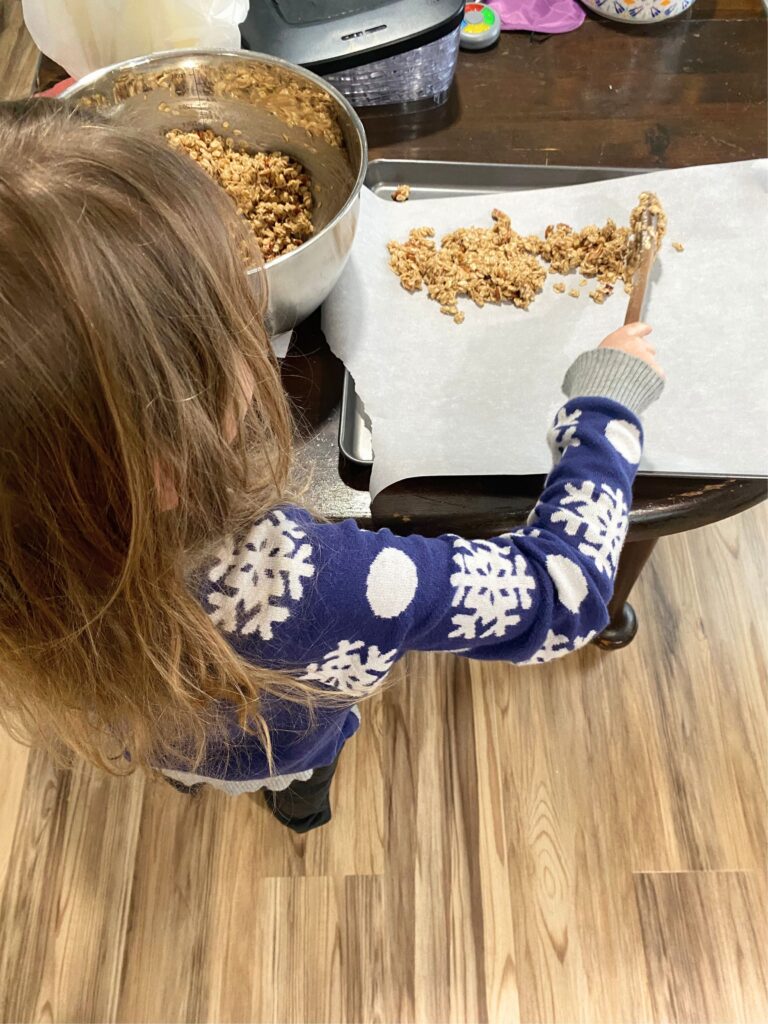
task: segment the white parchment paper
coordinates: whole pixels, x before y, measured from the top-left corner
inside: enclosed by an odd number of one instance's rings
[[[669,231],[654,271],[645,316],[654,327],[654,340],[668,379],[663,397],[645,414],[646,448],[641,470],[663,473],[709,475],[762,475],[766,473],[766,415],[768,396],[768,210],[766,196],[767,160],[666,171],[566,188],[395,203],[364,191],[357,239],[342,279],[324,306],[324,329],[331,348],[350,370],[371,421],[375,456],[371,493],[408,476],[543,473],[551,467],[545,436],[551,417],[563,400],[559,386],[571,361],[623,322],[627,300],[620,285],[602,307],[588,298],[584,287],[580,299],[554,293],[551,285],[562,278],[549,275],[543,292],[526,312],[509,305],[477,308],[468,299],[460,302],[466,321],[457,326],[423,293],[408,294],[388,266],[387,241],[404,240],[412,227],[430,225],[439,235],[462,226],[490,225],[490,211],[496,206],[511,215],[513,227],[521,233],[542,233],[549,223],[564,221],[577,228],[612,217],[623,225],[641,190],[656,191],[668,213]],[[674,251],[672,241],[684,243],[684,253]],[[578,286],[578,274],[567,285]]]

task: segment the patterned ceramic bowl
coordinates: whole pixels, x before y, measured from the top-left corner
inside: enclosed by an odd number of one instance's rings
[[[585,5],[599,14],[609,19],[625,23],[659,23],[675,17],[681,14],[691,6],[695,0],[581,0]]]

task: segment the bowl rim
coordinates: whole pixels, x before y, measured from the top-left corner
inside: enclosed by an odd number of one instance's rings
[[[187,48],[174,50],[157,51],[111,64],[88,73],[61,93],[59,98],[63,100],[75,98],[108,74],[117,71],[144,67],[170,59],[181,59],[193,57],[219,57],[251,60],[287,69],[309,80],[331,95],[348,115],[357,133],[361,148],[359,171],[348,197],[337,213],[321,230],[295,249],[265,263],[263,268],[266,272],[311,246],[334,228],[357,202],[365,180],[368,162],[368,146],[366,133],[361,119],[351,104],[343,94],[320,76],[298,65],[277,57],[248,50],[224,48]],[[248,274],[261,273],[261,266],[248,269]]]

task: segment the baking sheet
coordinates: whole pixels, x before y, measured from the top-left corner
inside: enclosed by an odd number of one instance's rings
[[[411,188],[410,202],[422,199],[559,187],[646,173],[642,170],[624,168],[505,164],[394,159],[377,159],[369,163],[364,182],[375,195],[390,199],[393,192],[401,182],[408,182]],[[370,467],[373,457],[370,423],[348,370],[344,376],[339,432],[339,448],[347,461]]]
[[[568,186],[644,173],[643,169],[516,164],[502,164],[399,159],[377,159],[369,163],[364,182],[374,194],[389,199],[393,190],[400,184],[406,182],[411,186],[410,200],[472,195]]]
[[[424,293],[408,295],[387,265],[386,242],[406,237],[411,227],[429,224],[440,234],[459,226],[490,223],[490,211],[495,205],[509,213],[517,231],[541,233],[548,223],[563,220],[579,227],[611,216],[623,224],[641,189],[657,190],[669,214],[670,234],[655,269],[646,313],[669,381],[664,396],[645,416],[647,441],[642,470],[675,475],[765,475],[765,408],[768,379],[766,293],[768,274],[762,252],[766,235],[766,160],[684,169],[571,187],[394,204],[364,191],[357,240],[342,279],[324,306],[323,326],[329,344],[351,372],[372,423],[375,458],[371,484],[372,495],[393,482],[413,476],[546,473],[550,463],[544,432],[560,401],[559,383],[572,359],[622,322],[626,300],[620,288],[604,305],[553,293],[549,279],[541,296],[526,312],[509,306],[478,308],[464,300],[465,323],[455,326]],[[677,254],[669,242],[683,241],[686,252]]]

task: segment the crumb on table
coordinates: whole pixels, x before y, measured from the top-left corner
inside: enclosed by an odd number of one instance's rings
[[[563,294],[566,290],[566,286],[564,282],[556,282],[553,286],[553,290],[558,293]]]
[[[683,244],[679,242],[673,242],[672,245],[673,249],[678,252],[684,252],[685,248]]]
[[[580,297],[580,292],[578,288],[572,288],[574,289],[570,289],[568,293],[571,297],[578,298]]]
[[[404,202],[409,199],[412,187],[406,184],[401,184],[392,192],[391,197],[394,202]]]

